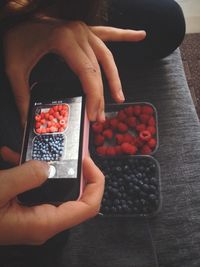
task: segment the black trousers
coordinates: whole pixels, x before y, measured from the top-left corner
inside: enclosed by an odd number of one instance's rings
[[[134,43],[115,43],[109,44],[109,46],[117,60],[120,59],[126,60],[128,63],[133,62],[142,62],[142,61],[159,59],[165,57],[174,51],[181,43],[185,34],[185,19],[181,8],[176,1],[172,0],[109,0],[108,25],[126,29],[145,30],[147,34],[145,39],[142,41]]]

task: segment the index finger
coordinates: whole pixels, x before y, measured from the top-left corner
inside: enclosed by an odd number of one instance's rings
[[[102,41],[139,41],[144,39],[146,35],[146,32],[143,30],[139,30],[121,29],[113,27],[97,26],[91,26],[90,28],[92,32],[98,36]]]

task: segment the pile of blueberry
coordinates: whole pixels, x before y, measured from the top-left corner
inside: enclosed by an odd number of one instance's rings
[[[95,158],[96,163],[105,175],[105,189],[100,212],[106,215],[126,215],[145,216],[152,215],[158,210],[160,203],[160,188],[159,173],[157,163],[152,157],[146,156],[132,156],[134,157],[129,156],[129,157],[112,158],[108,159],[102,158]]]
[[[33,142],[33,145],[32,158],[36,160],[51,161],[59,161],[62,156],[64,148],[64,136],[61,134],[56,134],[54,135],[44,135],[36,136]]]

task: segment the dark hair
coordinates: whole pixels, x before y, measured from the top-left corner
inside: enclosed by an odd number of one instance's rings
[[[9,1],[5,1],[4,7],[0,10],[0,21],[10,21],[15,22],[20,21],[24,19],[32,17],[36,12],[40,12],[51,9],[51,10],[56,9],[56,16],[62,19],[69,20],[79,20],[83,21],[88,24],[93,24],[99,22],[102,15],[102,6],[106,6],[104,5],[105,0],[15,0],[15,1],[11,0]]]

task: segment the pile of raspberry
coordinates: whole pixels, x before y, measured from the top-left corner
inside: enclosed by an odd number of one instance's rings
[[[96,153],[101,156],[131,155],[139,154],[142,155],[149,155],[153,152],[156,147],[157,143],[157,128],[156,121],[155,112],[154,108],[150,105],[146,104],[132,104],[127,106],[116,112],[114,116],[107,116],[105,122],[95,122],[92,124],[93,140],[92,142],[95,148]]]
[[[67,121],[69,114],[69,106],[66,104],[63,104],[59,105],[55,105],[48,109],[44,111],[40,110],[35,116],[35,132],[38,134],[42,134],[60,132],[64,132],[67,126]]]

